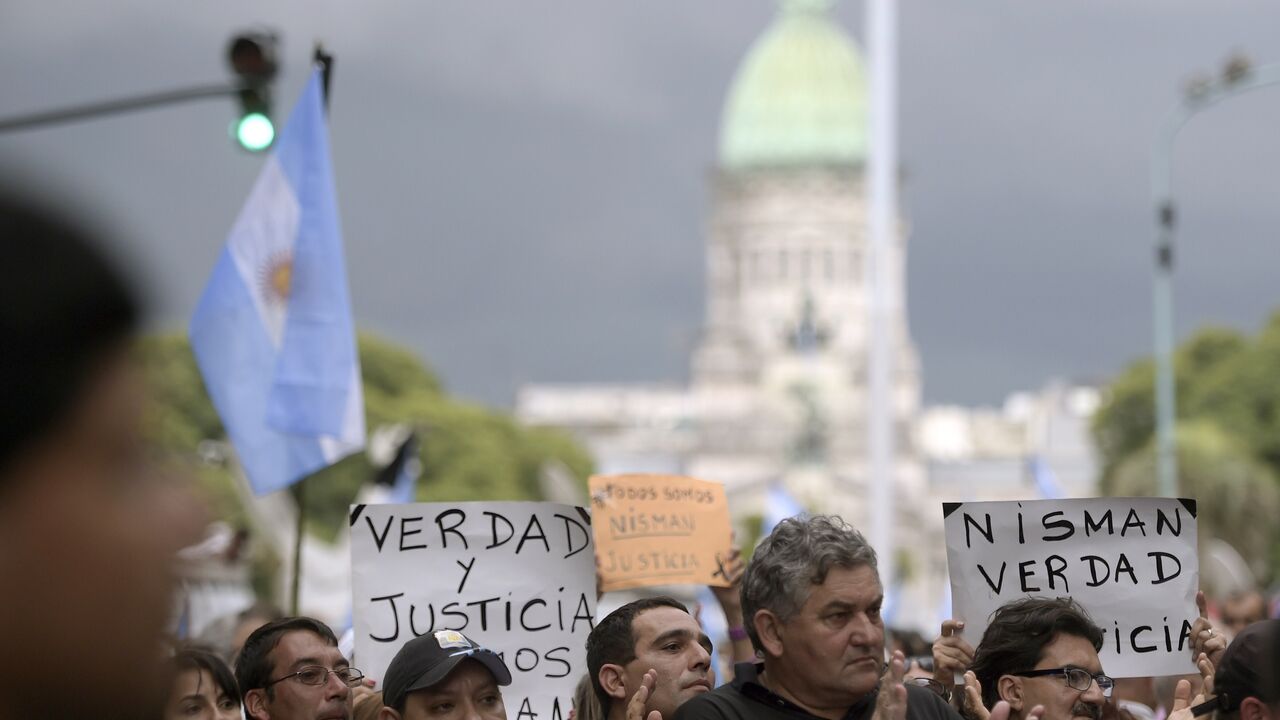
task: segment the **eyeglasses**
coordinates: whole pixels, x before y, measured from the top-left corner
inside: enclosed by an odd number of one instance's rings
[[[923,687],[936,694],[945,701],[950,702],[950,690],[939,681],[929,678],[918,677],[916,678],[907,678],[904,682]]]
[[[1077,667],[1061,667],[1056,668],[1037,670],[1031,670],[1008,673],[1010,675],[1024,677],[1036,677],[1054,675],[1058,675],[1063,677],[1068,687],[1083,692],[1089,690],[1092,683],[1096,681],[1104,697],[1110,699],[1114,685],[1114,680],[1110,677],[1100,673],[1095,675],[1085,669]]]
[[[348,667],[331,670],[322,666],[314,665],[303,667],[299,670],[274,680],[269,681],[265,687],[269,687],[278,683],[292,678],[305,685],[318,686],[325,684],[330,673],[334,674],[342,682],[349,687],[356,687],[363,681],[364,675],[360,670]]]

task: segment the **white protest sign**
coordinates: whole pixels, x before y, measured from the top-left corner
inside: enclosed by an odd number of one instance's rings
[[[574,687],[585,671],[585,642],[595,614],[595,562],[589,517],[584,509],[562,504],[537,502],[474,502],[352,505],[350,518],[355,647],[355,666],[380,682],[394,654],[411,638],[438,630],[457,630],[502,656],[513,677],[512,685],[502,690],[508,715],[513,720],[567,720]]]
[[[1198,584],[1196,501],[1187,499],[1151,498],[1099,498],[1093,499],[958,503],[945,503],[943,508],[954,617],[965,621],[964,638],[976,648],[992,612],[1007,602],[1024,597],[1070,597],[1084,607],[1105,636],[1100,656],[1104,672],[1114,677],[1158,676],[1196,672],[1191,656],[1191,627],[1198,614],[1195,601]]]

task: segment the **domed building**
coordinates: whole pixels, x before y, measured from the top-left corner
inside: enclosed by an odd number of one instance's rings
[[[521,388],[516,411],[526,423],[559,427],[574,433],[595,454],[600,473],[670,472],[724,482],[742,538],[783,510],[781,498],[791,498],[808,511],[838,514],[867,533],[870,491],[867,465],[868,221],[864,172],[867,154],[867,75],[860,49],[834,21],[824,0],[783,0],[773,21],[742,60],[724,104],[707,235],[706,316],[687,387],[536,385]],[[896,435],[895,559],[881,559],[881,578],[896,590],[892,621],[926,629],[935,622],[946,579],[941,509],[928,493],[924,469],[911,443],[920,400],[918,360],[903,310],[889,322],[895,345],[893,400]],[[904,297],[905,224],[899,220],[891,266],[898,297]]]

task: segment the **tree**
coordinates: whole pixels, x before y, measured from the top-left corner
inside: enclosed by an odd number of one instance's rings
[[[1214,423],[1207,421],[1189,421],[1178,428],[1177,439],[1180,495],[1199,499],[1197,522],[1201,536],[1221,538],[1234,547],[1249,563],[1256,577],[1265,581],[1271,578],[1277,548],[1280,544],[1280,525],[1274,521],[1280,514],[1280,488],[1272,471]],[[1148,443],[1146,447],[1128,456],[1102,486],[1103,493],[1113,496],[1152,496],[1157,494],[1154,443]]]
[[[1155,431],[1154,394],[1154,362],[1148,358],[1133,364],[1110,384],[1104,394],[1104,402],[1093,422],[1093,435],[1102,457],[1104,483],[1118,464],[1150,443]],[[1197,333],[1175,352],[1175,395],[1179,399],[1179,418],[1194,416],[1184,402],[1200,378],[1245,352],[1247,348],[1247,340],[1235,331],[1210,327]]]
[[[1272,575],[1266,563],[1279,557],[1280,537],[1273,528],[1275,513],[1280,507],[1276,491],[1280,476],[1280,385],[1275,374],[1280,365],[1280,312],[1275,313],[1255,338],[1231,330],[1211,328],[1198,332],[1177,350],[1175,358],[1178,428],[1179,484],[1183,494],[1198,497],[1203,504],[1202,529],[1235,545],[1263,578]],[[1093,434],[1102,459],[1102,489],[1112,494],[1146,494],[1154,492],[1154,369],[1150,358],[1130,365],[1106,390],[1103,405],[1094,420]]]

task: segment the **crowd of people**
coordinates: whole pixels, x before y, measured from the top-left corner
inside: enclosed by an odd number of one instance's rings
[[[748,636],[751,652],[734,655],[733,676],[718,684],[711,641],[684,603],[667,596],[643,597],[615,609],[596,624],[585,642],[587,672],[579,683],[572,712],[576,720],[1089,720],[1190,720],[1213,711],[1217,720],[1272,720],[1280,717],[1280,620],[1261,619],[1235,628],[1216,629],[1203,614],[1193,625],[1191,653],[1199,672],[1176,681],[1163,699],[1156,678],[1110,678],[1099,660],[1104,631],[1070,598],[1026,597],[1001,606],[974,647],[964,637],[964,623],[947,619],[925,655],[909,657],[892,643],[880,615],[884,597],[876,555],[861,533],[836,517],[816,516],[786,519],[764,539],[734,585],[746,625],[730,628]],[[171,689],[163,718],[253,719],[506,720],[502,690],[513,677],[500,655],[458,631],[442,630],[421,635],[400,647],[377,688],[347,660],[332,629],[308,617],[278,617],[253,628],[234,657],[234,675],[221,655],[189,647],[173,654]],[[251,623],[263,613],[242,614]]]
[[[0,417],[0,625],[0,718],[248,718],[252,720],[502,720],[508,716],[501,691],[513,679],[501,656],[463,633],[443,629],[408,641],[398,650],[377,687],[350,663],[333,631],[321,621],[255,606],[227,626],[227,653],[172,645],[166,637],[176,551],[196,540],[204,517],[180,484],[156,475],[139,436],[141,391],[128,353],[140,312],[129,286],[96,247],[94,234],[53,211],[0,194],[0,332],[0,379],[5,391]],[[1210,622],[1203,594],[1189,649],[1199,671],[1163,691],[1164,678],[1109,678],[1099,658],[1103,630],[1071,599],[1029,597],[1001,606],[980,638],[965,637],[963,622],[948,619],[933,642],[895,649],[880,616],[885,594],[875,553],[860,532],[833,516],[802,516],[782,521],[757,547],[731,588],[719,594],[729,622],[734,664],[731,678],[717,678],[710,640],[686,606],[670,597],[648,597],[628,603],[597,621],[586,643],[587,672],[576,692],[576,720],[1168,720],[1190,720],[1213,711],[1218,720],[1280,720],[1280,620],[1269,620],[1264,599],[1243,594],[1223,602],[1219,627]]]

